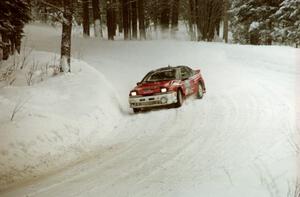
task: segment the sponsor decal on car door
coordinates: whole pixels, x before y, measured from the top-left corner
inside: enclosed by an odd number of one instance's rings
[[[190,79],[188,79],[184,81],[185,86],[186,90],[186,95],[189,95],[190,94],[192,90],[191,89],[191,84]]]
[[[190,81],[191,85],[191,89],[192,93],[195,93],[197,91],[198,85],[198,81],[197,83],[198,79],[196,75],[195,75],[191,77]]]

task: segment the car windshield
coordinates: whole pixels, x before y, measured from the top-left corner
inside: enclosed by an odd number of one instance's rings
[[[154,82],[158,81],[171,80],[176,79],[176,73],[175,69],[171,69],[173,70],[168,70],[158,71],[151,73],[148,74],[143,81],[144,82]]]

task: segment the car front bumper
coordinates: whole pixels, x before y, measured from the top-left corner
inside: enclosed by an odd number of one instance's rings
[[[143,108],[160,106],[164,106],[172,104],[177,102],[177,93],[175,92],[169,92],[165,93],[157,94],[150,96],[139,96],[129,97],[129,103],[131,108]]]

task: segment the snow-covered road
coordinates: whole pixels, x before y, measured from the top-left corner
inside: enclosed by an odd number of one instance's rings
[[[298,141],[296,126],[296,78],[300,76],[299,66],[296,62],[296,56],[300,55],[298,50],[286,47],[261,47],[226,45],[222,44],[167,41],[128,42],[120,41],[112,42],[90,39],[74,38],[73,53],[104,74],[118,93],[120,109],[123,114],[122,120],[116,123],[114,131],[101,142],[103,148],[86,160],[54,174],[0,193],[0,197],[25,196],[55,197],[60,196],[167,196],[171,197],[180,196],[226,196],[230,197],[235,196],[287,196],[288,191],[293,189],[293,184],[297,176],[297,166],[294,146]],[[142,76],[151,69],[169,64],[174,65],[183,64],[201,68],[207,84],[207,93],[202,101],[190,97],[181,108],[155,110],[135,115],[128,108],[127,93]],[[40,35],[29,35],[35,38],[33,42],[36,50],[56,51],[59,41],[55,43],[45,34]]]

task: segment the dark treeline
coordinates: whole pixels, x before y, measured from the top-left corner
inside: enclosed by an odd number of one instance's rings
[[[20,53],[21,44],[21,40],[23,32],[23,28],[25,24],[29,21],[30,17],[29,12],[29,5],[27,1],[23,0],[11,0],[9,1],[0,1],[0,61],[4,59],[5,60],[12,54],[16,51]]]
[[[227,43],[229,41],[235,43],[259,45],[284,44],[298,47],[300,43],[300,2],[297,0],[251,0],[247,1],[241,0],[59,0],[12,0],[8,1],[0,1],[0,59],[7,59],[9,55],[16,51],[20,51],[20,46],[23,26],[29,19],[42,21],[46,23],[62,23],[61,58],[60,71],[70,72],[70,58],[72,25],[74,24],[83,26],[83,33],[84,37],[89,37],[93,33],[89,30],[93,27],[93,32],[95,37],[103,38],[105,31],[108,40],[114,40],[117,34],[123,36],[124,40],[141,40],[150,39],[151,32],[161,32],[165,35],[175,36],[180,24],[186,27],[191,40],[196,41],[213,41],[217,38]],[[232,36],[228,38],[230,32]]]
[[[103,30],[107,31],[107,38],[112,41],[118,32],[122,33],[125,40],[142,40],[146,39],[147,31],[161,31],[168,34],[175,34],[178,29],[179,21],[185,22],[189,24],[189,31],[192,40],[197,40],[212,41],[216,33],[219,33],[220,26],[223,20],[223,13],[227,12],[223,7],[224,2],[220,0],[153,0],[149,1],[143,0],[70,0],[73,5],[73,16],[77,24],[82,25],[83,29],[83,33],[85,37],[90,36],[90,25],[93,24],[96,36],[103,37]],[[63,7],[63,1],[47,0],[37,1],[39,0],[31,0],[32,12],[33,18],[47,22],[57,22],[61,16],[59,8]]]

